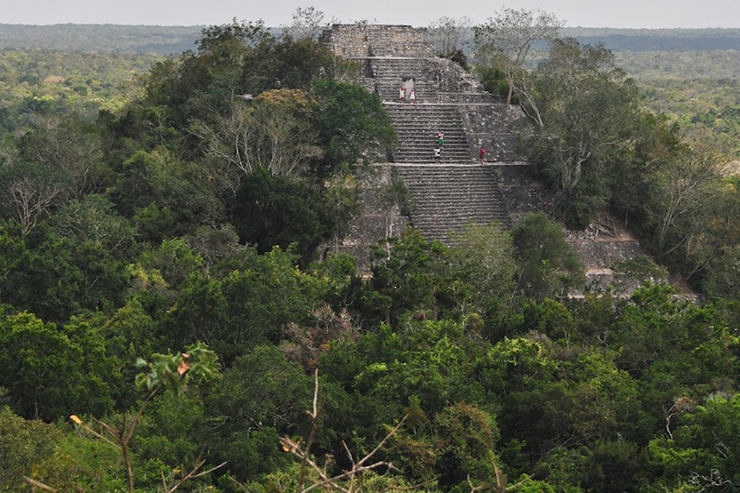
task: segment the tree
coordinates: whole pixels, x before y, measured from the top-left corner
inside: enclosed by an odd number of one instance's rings
[[[391,123],[377,96],[357,86],[321,78],[313,82],[311,91],[281,89],[264,92],[249,102],[235,100],[230,116],[220,118],[215,126],[202,125],[196,132],[208,143],[208,156],[226,164],[238,174],[231,180],[237,185],[242,177],[259,168],[264,168],[274,175],[301,177],[313,174],[320,179],[332,176],[343,164],[350,167],[386,159],[396,139]]]
[[[210,53],[217,53],[226,44],[234,42],[250,47],[258,44],[268,38],[269,34],[261,20],[256,22],[248,21],[238,21],[235,17],[230,24],[214,25],[205,28],[201,30],[201,34],[197,42],[199,52],[203,54]]]
[[[309,94],[299,90],[280,89],[264,92],[250,103],[235,100],[230,116],[220,118],[215,127],[201,126],[197,131],[198,135],[207,142],[209,156],[222,161],[239,172],[236,182],[260,168],[264,168],[274,175],[281,176],[299,176],[304,173],[312,159],[320,157],[322,153],[316,142],[316,135],[310,121],[314,103]]]
[[[0,163],[0,180],[4,185],[0,191],[0,214],[11,217],[21,226],[23,234],[27,234],[42,220],[71,199],[81,200],[89,193],[101,191],[109,179],[109,171],[103,163],[100,136],[96,129],[75,115],[65,117],[37,116],[33,124],[17,142],[18,154]]]
[[[316,249],[321,242],[330,239],[337,226],[341,226],[344,221],[333,213],[337,206],[329,201],[330,197],[324,191],[313,186],[305,180],[292,180],[283,176],[274,176],[266,170],[258,169],[245,178],[234,196],[232,210],[232,222],[242,243],[256,246],[259,252],[264,253],[279,247],[285,250],[292,246],[304,264],[315,255]]]
[[[52,231],[62,237],[72,238],[83,243],[88,241],[95,245],[100,245],[106,248],[118,259],[127,259],[135,250],[134,228],[127,220],[116,213],[114,206],[106,196],[97,194],[91,194],[84,197],[81,201],[73,200],[51,218],[48,223]]]
[[[655,169],[648,179],[652,193],[645,205],[648,227],[654,228],[653,245],[661,258],[668,259],[678,250],[688,278],[705,267],[709,259],[703,249],[710,245],[702,238],[711,223],[706,218],[716,217],[713,212],[720,196],[720,183],[716,155],[686,146],[681,153]],[[696,262],[692,267],[688,265],[692,260]]]
[[[409,311],[434,311],[436,307],[436,299],[443,277],[443,261],[447,248],[439,242],[428,242],[415,230],[407,230],[401,237],[385,239],[375,248],[372,266],[373,276],[363,292],[360,303],[363,316],[378,323],[384,321],[391,326],[395,326],[400,316]]]
[[[99,133],[95,127],[83,121],[79,116],[72,115],[65,117],[51,116],[43,118],[37,118],[29,131],[23,135],[19,143],[19,159],[24,162],[31,163],[62,173],[65,178],[64,184],[65,197],[80,200],[89,193],[102,191],[109,179],[109,171],[103,163],[102,147]]]
[[[316,136],[309,120],[313,102],[309,95],[300,91],[283,89],[263,93],[252,104],[253,113],[251,123],[254,127],[255,133],[248,139],[249,145],[244,147],[245,158],[243,162],[250,171],[258,167],[265,168],[275,175],[294,176],[304,173],[310,161],[321,155],[321,150],[316,144]]]
[[[211,170],[199,163],[180,159],[176,152],[159,147],[152,152],[139,150],[123,163],[123,167],[114,185],[109,191],[111,199],[119,213],[125,217],[132,219],[142,237],[148,242],[159,244],[164,239],[183,234],[202,225],[215,225],[224,221],[224,206],[217,194],[217,184]]]
[[[738,459],[740,455],[740,443],[738,443],[740,416],[740,397],[736,395],[730,398],[719,396],[710,396],[705,404],[697,406],[686,398],[690,405],[682,407],[678,421],[670,436],[652,439],[649,446],[649,460],[660,472],[659,484],[665,487],[675,487],[686,485],[694,488],[698,491],[710,489],[721,491],[730,491],[740,480],[740,471]]]
[[[212,429],[213,454],[221,461],[228,460],[231,473],[240,481],[247,481],[285,466],[289,460],[276,446],[280,435],[294,435],[307,429],[309,424],[304,411],[303,403],[310,399],[311,380],[300,366],[287,360],[285,353],[274,345],[257,345],[237,358],[233,365],[223,373],[223,378],[212,385],[205,399],[206,420],[221,423]]]
[[[240,244],[238,235],[233,225],[228,223],[215,226],[201,226],[185,237],[186,243],[204,262],[206,267],[210,267],[217,262],[234,256],[244,249],[244,246]]]
[[[491,480],[496,476],[495,466],[493,462],[494,447],[500,436],[497,424],[494,416],[473,406],[462,403],[458,403],[447,407],[435,415],[434,424],[438,436],[437,445],[439,449],[436,467],[440,474],[440,485],[447,488],[468,482],[474,479],[480,482]]]
[[[720,256],[713,258],[710,262],[704,286],[705,292],[715,297],[740,302],[740,245],[728,246],[723,249]]]
[[[319,134],[319,140],[325,152],[323,158],[316,166],[315,174],[322,178],[335,173],[343,164],[351,169],[374,162],[382,162],[386,161],[396,142],[397,138],[390,119],[377,96],[358,86],[327,79],[317,79],[313,85],[313,94],[317,101],[315,121]]]
[[[0,177],[4,184],[0,191],[0,206],[4,216],[12,218],[21,228],[21,233],[27,235],[42,220],[52,213],[54,208],[63,203],[64,189],[63,181],[59,172],[36,165],[7,165],[0,167]]]
[[[8,222],[0,222],[0,303],[9,303],[12,296],[12,292],[17,288],[14,286],[15,274],[18,269],[22,268],[26,250],[26,242],[20,231],[19,226]]]
[[[638,230],[642,227],[647,227],[651,233],[655,231],[655,226],[648,226],[648,214],[646,209],[653,194],[652,175],[658,170],[669,166],[673,160],[682,159],[686,156],[687,147],[682,138],[682,131],[677,122],[671,122],[667,115],[657,115],[644,111],[634,116],[635,130],[629,158],[615,161],[610,165],[611,175],[622,178],[613,180],[610,204],[614,212],[625,218],[625,226],[630,226]]]
[[[115,256],[104,244],[96,244],[89,240],[51,234],[37,238],[38,244],[18,250],[22,257],[9,264],[15,266],[5,274],[5,286],[0,287],[4,302],[9,303],[20,309],[28,310],[47,321],[64,323],[72,316],[87,311],[100,311],[107,312],[122,304],[129,284],[129,275],[126,269],[126,260]]]
[[[514,248],[514,255],[518,262],[517,285],[527,296],[540,300],[549,297],[567,294],[568,290],[584,285],[585,277],[585,268],[575,252],[567,244],[561,227],[551,222],[544,213],[534,213],[528,215],[513,227],[511,232]]]
[[[70,421],[85,431],[109,444],[120,452],[124,463],[129,493],[134,493],[134,475],[129,446],[144,411],[151,400],[159,393],[165,390],[179,392],[188,384],[212,379],[218,372],[217,356],[204,345],[199,343],[186,348],[186,352],[170,354],[153,354],[151,361],[146,361],[141,358],[137,359],[137,367],[144,370],[136,376],[136,387],[148,391],[137,412],[129,422],[125,413],[122,417],[120,426],[116,427],[94,418],[90,426],[75,414],[70,415]],[[183,475],[174,487],[170,488],[164,480],[165,489],[168,493],[173,492],[187,480],[204,475],[225,465],[225,463],[205,471],[199,471],[206,461],[201,461],[189,472]]]
[[[451,282],[447,286],[456,302],[460,307],[463,317],[475,311],[486,316],[486,308],[497,300],[510,298],[515,290],[514,280],[516,271],[511,236],[502,230],[501,224],[494,223],[487,225],[469,224],[461,232],[452,236],[453,245],[449,251],[449,258]]]
[[[335,18],[325,21],[324,18],[324,12],[317,9],[313,5],[305,8],[297,7],[292,16],[292,23],[282,28],[283,35],[298,41],[305,39],[317,40],[324,30],[337,22]]]
[[[474,27],[475,39],[477,50],[476,56],[478,63],[484,66],[496,65],[502,69],[509,87],[507,98],[507,104],[511,104],[513,93],[526,94],[527,90],[525,83],[525,63],[535,43],[539,41],[548,41],[554,39],[563,23],[551,14],[539,10],[513,9],[504,8],[494,17],[488,19],[486,24]]]
[[[246,113],[254,113],[255,118],[250,123],[257,125],[255,138],[267,137],[264,149],[252,151],[263,158],[296,148],[303,140],[290,147],[291,141],[280,140],[277,147],[269,138],[286,128],[297,130],[303,120],[298,113],[306,109],[307,98],[300,91],[309,91],[313,80],[320,77],[333,78],[337,63],[328,47],[310,38],[296,40],[289,36],[277,39],[261,23],[234,22],[230,24],[203,29],[197,52],[187,52],[178,59],[156,64],[149,75],[146,98],[133,107],[124,118],[131,118],[130,127],[141,134],[143,142],[151,142],[151,132],[163,136],[151,143],[165,146],[187,159],[199,158],[206,152],[216,152],[220,159],[233,158],[240,152],[244,161],[244,142],[235,141],[241,134],[252,134],[247,125]],[[219,142],[225,143],[225,149],[220,149]],[[254,107],[247,106],[249,101],[254,101]],[[257,165],[268,166],[264,160]]]
[[[374,360],[356,377],[357,389],[382,402],[390,409],[411,405],[413,398],[426,413],[434,414],[457,402],[464,401],[474,403],[479,396],[471,394],[465,384],[468,367],[465,363],[473,351],[465,339],[463,325],[447,320],[440,321],[426,320],[422,322],[407,321],[405,327],[396,332],[386,326],[381,328],[378,342],[386,346],[381,346],[383,354],[375,356]]]
[[[461,62],[464,67],[466,65],[463,52],[469,38],[472,23],[471,19],[464,17],[458,19],[454,19],[444,16],[428,25],[425,32],[426,37],[434,44],[437,51],[442,57],[454,59]]]
[[[33,491],[27,483],[29,479],[50,482],[58,486],[64,486],[71,490],[75,489],[70,480],[74,473],[75,465],[68,456],[60,453],[60,445],[64,440],[64,434],[57,426],[37,420],[26,420],[16,415],[7,407],[0,407],[0,491]]]
[[[188,277],[192,274],[203,270],[203,259],[198,256],[191,250],[183,239],[164,240],[159,248],[154,249],[143,252],[140,258],[140,264],[143,268],[155,270],[159,273],[170,288],[177,290],[185,283]]]
[[[10,314],[0,310],[0,365],[4,370],[3,386],[7,389],[12,407],[23,417],[51,421],[76,409],[104,414],[112,409],[111,389],[106,382],[107,378],[100,372],[99,364],[105,356],[103,341],[88,332],[88,327],[64,328],[52,323],[46,323],[29,313]]]
[[[285,338],[290,324],[311,324],[312,312],[316,305],[303,272],[296,268],[296,255],[277,248],[260,256],[254,248],[248,248],[238,255],[212,267],[209,271],[190,276],[182,286],[173,308],[167,312],[168,319],[165,327],[172,343],[186,341],[192,343],[199,340],[208,341],[227,366],[254,345],[268,342],[277,343]]]
[[[319,418],[319,388],[318,369],[314,373],[315,386],[312,409],[306,413],[311,417],[311,430],[305,446],[289,437],[285,436],[280,439],[280,443],[284,451],[292,454],[301,461],[300,476],[297,485],[292,487],[303,493],[307,493],[315,488],[326,487],[348,493],[359,493],[365,491],[375,491],[381,487],[385,492],[388,488],[395,489],[397,482],[386,478],[386,481],[374,481],[377,477],[372,472],[376,469],[384,469],[388,471],[398,471],[391,462],[378,461],[373,458],[391,437],[397,433],[405,420],[406,416],[392,429],[385,436],[369,453],[363,453],[364,457],[354,456],[345,442],[343,442],[344,449],[351,464],[350,468],[332,477],[327,471],[330,459],[327,455],[323,468],[311,457],[311,448],[316,437]],[[311,481],[312,485],[305,487],[306,481]]]
[[[623,176],[613,176],[613,170],[620,169],[616,163],[628,159],[636,133],[635,126],[639,112],[639,94],[632,80],[615,65],[613,54],[602,46],[583,46],[574,39],[552,40],[548,56],[538,66],[535,76],[536,90],[533,94],[536,116],[531,118],[532,124],[525,132],[521,148],[556,191],[564,217],[566,225],[581,228],[586,226],[595,212],[601,210],[610,201],[613,181],[624,180]]]

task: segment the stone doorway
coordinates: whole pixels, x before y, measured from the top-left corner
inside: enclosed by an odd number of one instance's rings
[[[410,100],[412,91],[415,91],[415,78],[404,78],[402,80],[401,87],[403,87],[405,95],[404,98],[404,102],[409,102]],[[418,93],[415,98],[418,99]]]

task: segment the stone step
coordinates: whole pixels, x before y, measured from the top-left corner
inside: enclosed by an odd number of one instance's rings
[[[427,136],[420,138],[417,133],[409,133],[405,135],[403,133],[397,132],[398,136],[404,143],[406,148],[416,148],[425,149],[431,146],[435,148],[438,144],[438,138],[431,138]],[[443,149],[450,150],[458,148],[468,150],[467,139],[459,138],[450,138],[445,135]]]
[[[413,155],[399,154],[398,156],[394,155],[395,163],[418,164],[433,164],[437,163],[454,164],[469,164],[473,162],[472,158],[464,156],[441,155],[439,160],[435,160],[434,155]]]
[[[385,104],[386,108],[399,138],[397,149],[394,152],[394,160],[398,163],[422,163],[434,161],[434,149],[438,146],[437,137],[438,131],[444,131],[444,143],[439,161],[444,163],[469,162],[474,158],[468,146],[468,140],[462,120],[456,108],[452,105],[429,105],[403,104],[391,105]]]
[[[415,138],[412,141],[410,138],[401,141],[401,145],[399,145],[399,149],[422,151],[424,151],[435,148],[439,146],[437,139],[421,138]],[[467,141],[457,141],[449,140],[445,138],[444,143],[445,144],[440,147],[443,152],[451,152],[464,151],[467,153],[468,150]]]
[[[430,157],[433,162],[435,153],[433,148],[429,147],[424,150],[408,151],[400,150],[396,152],[397,155],[412,158],[417,158]],[[469,154],[461,151],[454,152],[452,151],[443,149],[440,154],[440,158],[450,159],[454,158],[463,159],[466,161],[473,158]],[[462,163],[463,164],[472,164],[467,162]]]
[[[435,156],[435,150],[430,147],[423,150],[410,151],[400,150],[396,151],[394,155],[412,158],[422,158],[426,157],[433,161]],[[442,150],[440,153],[440,158],[451,159],[455,158],[467,160],[473,158],[467,152],[459,151],[455,152],[448,150]],[[470,163],[461,163],[465,165]]]
[[[505,225],[509,225],[509,215],[498,185],[498,173],[490,166],[467,166],[463,167],[438,165],[422,166],[407,166],[399,165],[399,172],[415,200],[416,208],[411,218],[413,224],[427,238],[451,243],[449,235],[471,222],[486,224],[496,220]]]

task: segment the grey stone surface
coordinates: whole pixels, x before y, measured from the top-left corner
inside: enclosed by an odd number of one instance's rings
[[[452,245],[451,234],[459,231],[465,225],[470,223],[487,224],[496,221],[508,226],[510,221],[508,212],[504,199],[498,186],[494,166],[474,164],[464,165],[412,165],[395,165],[415,198],[416,208],[411,215],[411,223],[429,239],[438,240]]]

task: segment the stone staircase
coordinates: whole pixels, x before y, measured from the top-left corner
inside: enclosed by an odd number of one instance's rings
[[[323,39],[339,55],[357,61],[363,68],[358,84],[373,91],[380,97],[398,135],[398,145],[393,154],[393,162],[380,166],[398,169],[415,202],[415,211],[410,218],[412,224],[427,238],[451,243],[449,234],[472,222],[487,224],[495,220],[509,226],[510,218],[499,185],[495,166],[478,164],[478,146],[486,145],[488,160],[510,159],[512,153],[506,149],[511,131],[503,122],[511,120],[507,105],[484,91],[478,82],[457,63],[436,57],[432,44],[424,42],[423,33],[408,26],[340,26],[325,31]],[[445,133],[439,161],[435,160],[434,150],[438,145],[438,134],[441,130]],[[406,89],[407,100],[399,103],[399,87]],[[415,103],[408,102],[411,87],[415,92]]]
[[[509,215],[503,198],[497,184],[497,176],[495,166],[489,165],[442,165],[395,164],[400,175],[411,192],[415,201],[415,210],[411,216],[412,223],[427,239],[443,241],[448,244],[455,243],[450,238],[450,234],[459,231],[464,226],[472,222],[486,225],[496,220],[509,227]]]
[[[324,36],[336,52],[363,64],[363,79],[357,82],[372,90],[380,97],[398,135],[398,145],[393,154],[392,166],[398,169],[415,202],[415,211],[410,218],[413,225],[427,238],[451,243],[449,234],[472,222],[487,224],[495,220],[509,226],[509,215],[499,187],[494,166],[477,164],[479,144],[488,145],[490,114],[498,118],[506,113],[498,107],[507,106],[483,91],[478,82],[454,62],[436,57],[432,46],[424,42],[422,33],[407,26],[368,26],[355,29],[337,26]],[[445,134],[439,162],[435,158],[434,150],[438,147],[438,134],[441,130]],[[406,89],[406,101],[398,102],[400,86]],[[489,160],[504,155],[489,148]],[[414,104],[407,100],[412,86],[416,97]]]
[[[441,103],[447,102],[466,103],[500,103],[495,97],[482,91],[479,83],[456,63],[444,58],[432,57],[428,58],[408,57],[370,57],[361,59],[365,66],[365,76],[372,80],[374,90],[383,101],[398,101],[398,89],[404,81],[413,80],[413,84],[416,94],[416,102]]]
[[[399,139],[399,144],[394,153],[394,162],[399,163],[435,163],[434,150],[438,145],[438,132],[444,131],[444,144],[441,149],[441,156],[439,162],[444,163],[471,164],[474,158],[469,148],[467,137],[462,119],[455,106],[442,104],[406,103],[385,103],[385,108],[391,119]]]
[[[413,79],[417,103],[424,102],[437,102],[437,88],[433,72],[436,65],[427,59],[415,58],[397,58],[376,58],[368,59],[368,75],[374,79],[376,93],[384,101],[397,101],[399,89],[403,81]]]

